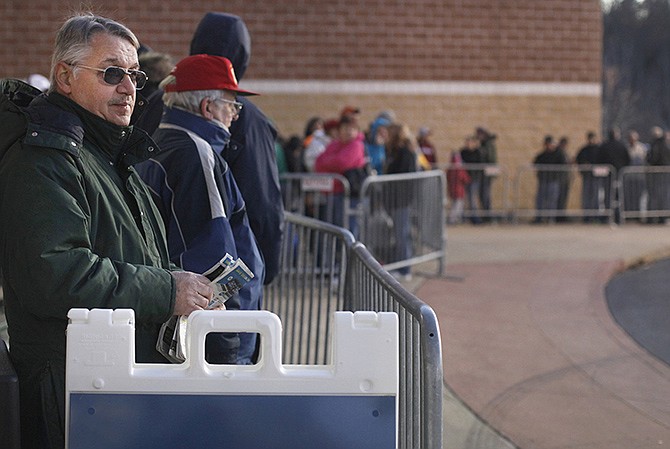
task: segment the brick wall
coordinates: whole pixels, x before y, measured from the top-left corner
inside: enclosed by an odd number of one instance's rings
[[[577,81],[600,82],[601,16],[599,0],[342,0],[335,2],[331,0],[233,0],[224,2],[226,10],[244,18],[250,30],[253,43],[253,59],[247,77],[265,79],[374,79],[524,81]],[[64,18],[79,5],[79,1],[47,0],[4,0],[0,5],[2,24],[0,31],[0,76],[17,75],[33,71],[46,72],[54,33]],[[94,11],[124,22],[150,47],[181,57],[186,55],[193,30],[205,11],[223,8],[222,2],[198,0],[118,0],[112,3],[92,2]]]
[[[225,2],[209,0],[155,0],[102,2],[89,0],[94,12],[117,19],[130,27],[142,42],[179,59],[187,54],[192,33],[205,11],[221,10],[242,16],[252,35],[253,55],[244,80],[375,80],[505,82],[600,83],[602,35],[600,1],[596,0],[262,0],[229,0]],[[284,134],[301,133],[306,120],[313,115],[333,116],[345,104],[354,103],[362,106],[366,123],[380,110],[392,109],[414,129],[425,124],[433,126],[442,161],[446,161],[448,151],[461,145],[463,136],[478,125],[485,124],[500,135],[501,163],[513,165],[518,161],[528,161],[537,150],[544,133],[567,134],[577,146],[587,129],[600,130],[600,96],[449,95],[440,94],[406,97],[401,90],[380,95],[351,95],[328,92],[285,95],[270,93],[258,98],[259,103]],[[79,7],[81,1],[47,0],[3,0],[0,4],[0,77],[22,77],[34,72],[47,74],[54,33],[65,18]]]

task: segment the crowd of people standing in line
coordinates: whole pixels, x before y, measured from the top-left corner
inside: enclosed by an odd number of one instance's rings
[[[277,142],[277,157],[279,172],[308,173],[335,173],[343,176],[348,180],[350,208],[357,208],[362,185],[367,176],[374,174],[398,174],[429,170],[437,166],[436,150],[430,139],[431,131],[423,126],[415,136],[407,125],[398,122],[393,111],[381,111],[365,130],[360,124],[360,108],[347,106],[340,111],[339,117],[335,119],[311,118],[307,121],[303,137],[295,135]],[[384,208],[390,215],[394,246],[393,260],[406,260],[411,257],[412,249],[410,222],[410,204],[412,199],[408,191],[394,191],[385,196],[393,200],[385,201]],[[354,235],[358,236],[358,224],[355,216],[351,216],[348,223],[343,223],[343,203],[344,185],[336,183],[333,190],[333,209],[330,219],[335,224],[347,227]],[[410,267],[403,267],[391,273],[408,280],[410,274]]]
[[[609,129],[606,140],[599,142],[595,132],[588,132],[584,144],[572,158],[568,152],[569,139],[564,136],[556,140],[551,134],[544,137],[541,150],[535,155],[532,161],[537,177],[537,189],[535,199],[536,215],[532,223],[565,222],[571,220],[566,211],[572,178],[571,166],[577,166],[582,178],[581,205],[584,212],[583,222],[607,222],[607,209],[614,208],[614,220],[620,223],[622,207],[624,211],[647,211],[646,223],[665,223],[670,206],[670,173],[632,173],[625,177],[623,186],[624,198],[618,198],[619,189],[612,187],[612,182],[624,167],[637,166],[657,167],[670,166],[670,132],[666,132],[656,125],[650,131],[653,140],[648,144],[641,142],[637,130],[627,130],[625,143],[618,128]],[[476,134],[467,136],[461,149],[452,152],[447,170],[447,179],[450,208],[448,222],[454,224],[462,222],[465,215],[472,224],[479,224],[491,219],[490,214],[491,182],[495,179],[496,171],[495,135],[482,128],[478,128]]]
[[[412,136],[408,126],[398,122],[392,110],[381,111],[365,129],[361,124],[360,109],[352,106],[345,106],[336,118],[325,119],[319,116],[311,117],[306,123],[303,135],[279,136],[276,144],[278,169],[280,173],[308,173],[325,172],[328,168],[333,173],[343,173],[349,169],[365,165],[370,174],[382,174],[397,173],[400,168],[394,166],[395,155],[388,144],[401,133],[409,136],[408,144],[411,157],[418,166],[414,170],[403,166],[402,171],[428,170],[437,166],[437,152],[431,140],[431,129],[421,126],[416,136]],[[317,161],[323,153],[327,153],[321,160],[328,159],[328,154],[336,153],[342,156],[340,161],[333,165],[319,167]],[[348,142],[349,159],[337,146]]]
[[[360,127],[360,109],[348,106],[340,111],[340,117],[336,119],[310,118],[306,123],[304,136],[294,135],[277,141],[277,159],[280,173],[313,173],[326,172],[342,174],[348,178],[355,194],[355,180],[352,184],[348,171],[353,167],[360,168],[365,167],[366,173],[383,174],[402,173],[439,168],[437,150],[431,138],[432,131],[423,125],[414,136],[406,124],[398,123],[393,112],[389,110],[381,111],[363,131]],[[447,183],[450,206],[448,220],[451,224],[462,222],[466,208],[474,224],[490,221],[491,199],[491,187],[496,175],[495,170],[484,169],[497,163],[496,135],[483,127],[478,127],[465,140],[464,146],[451,154],[447,171]],[[324,152],[323,161],[331,158],[332,153],[347,154],[339,148],[343,141],[349,141],[349,156],[335,163],[317,165],[317,160]],[[341,124],[349,122],[351,118],[355,121],[357,131],[342,138]],[[467,170],[462,168],[463,163],[469,166]]]
[[[598,142],[595,132],[587,132],[586,141],[572,159],[567,153],[568,138],[562,137],[557,143],[551,135],[545,136],[542,149],[533,160],[535,166],[548,165],[553,167],[537,168],[538,187],[536,198],[537,215],[533,223],[568,221],[568,217],[565,213],[571,178],[571,172],[562,166],[574,164],[578,167],[582,180],[581,202],[584,222],[607,222],[606,210],[613,208],[615,222],[621,222],[621,211],[640,211],[645,209],[651,213],[647,223],[665,223],[666,219],[664,215],[670,208],[670,190],[669,173],[631,173],[623,179],[623,198],[619,198],[619,189],[612,187],[613,182],[624,167],[638,166],[657,167],[670,165],[670,136],[659,127],[655,125],[650,131],[652,138],[650,145],[641,142],[637,131],[633,129],[627,130],[625,142],[622,138],[620,129],[615,127],[609,129],[605,141]]]
[[[569,139],[565,135],[556,140],[552,135],[545,135],[540,151],[531,160],[536,167],[537,187],[535,198],[536,215],[532,223],[566,222],[572,220],[566,211],[573,176],[571,167],[577,166],[582,180],[580,197],[584,222],[607,222],[609,210],[613,210],[615,222],[621,222],[621,211],[649,211],[646,223],[665,223],[667,219],[663,214],[670,209],[670,174],[629,174],[624,179],[623,198],[618,198],[619,189],[612,187],[612,182],[624,167],[635,166],[657,167],[670,165],[670,133],[655,125],[650,131],[652,138],[648,144],[640,141],[639,133],[633,129],[628,130],[624,140],[618,127],[611,128],[602,142],[598,141],[595,131],[586,132],[586,141],[572,157],[568,152]],[[472,135],[465,136],[462,148],[451,152],[447,166],[447,191],[449,200],[448,223],[455,224],[468,220],[475,225],[493,220],[491,209],[491,188],[497,175],[497,162],[496,135],[483,127],[477,127]],[[314,117],[307,121],[304,135],[277,141],[277,158],[280,172],[331,172],[343,174],[350,168],[344,164],[317,167],[316,160],[330,144],[333,148],[340,139],[340,125],[343,117],[352,117],[358,122],[360,109],[345,106],[338,119],[324,120],[320,117]],[[397,173],[393,148],[389,144],[395,134],[405,126],[397,124],[392,111],[381,111],[364,131],[358,130],[358,152],[355,164],[365,165],[370,173],[383,174]],[[422,126],[411,140],[411,146],[418,169],[438,169],[436,148],[430,138],[431,131]],[[613,167],[613,172],[603,172],[599,165]],[[404,166],[401,171],[415,171],[413,167]]]
[[[497,173],[494,168],[498,161],[497,156],[497,135],[482,127],[476,127],[474,134],[465,137],[463,146],[459,150],[451,152],[450,165],[447,171],[447,187],[450,204],[448,219],[448,224],[456,224],[462,222],[467,208],[469,220],[474,224],[480,224],[490,221],[492,217],[490,213],[492,205],[491,188]]]

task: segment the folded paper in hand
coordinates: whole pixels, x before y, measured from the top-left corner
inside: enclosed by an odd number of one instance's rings
[[[225,302],[237,292],[255,276],[242,260],[234,258],[227,252],[223,258],[203,274],[210,280],[214,293],[207,309],[212,309],[224,306]],[[174,315],[161,326],[156,346],[157,351],[173,363],[184,363],[186,356],[186,340],[187,316]]]

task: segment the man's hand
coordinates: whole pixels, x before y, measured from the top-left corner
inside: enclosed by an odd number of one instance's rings
[[[171,273],[176,282],[176,297],[175,301],[174,314],[187,316],[193,311],[206,309],[213,295],[213,289],[211,288],[209,279],[202,275],[185,271],[175,271]]]

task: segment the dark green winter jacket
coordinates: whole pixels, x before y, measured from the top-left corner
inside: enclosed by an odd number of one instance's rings
[[[23,395],[25,388],[42,389],[33,391],[45,400],[45,389],[52,388],[58,397],[62,394],[61,380],[64,373],[66,314],[72,308],[133,308],[136,316],[136,356],[138,362],[166,362],[154,349],[159,328],[172,314],[176,294],[161,220],[147,190],[131,165],[149,157],[156,144],[141,130],[115,125],[85,110],[64,96],[54,93],[37,97],[25,108],[19,108],[16,103],[25,105],[31,93],[17,82],[1,82],[0,109],[0,263],[2,268],[5,305],[10,337],[10,353],[18,373]],[[57,398],[56,404],[62,411],[61,398]]]

